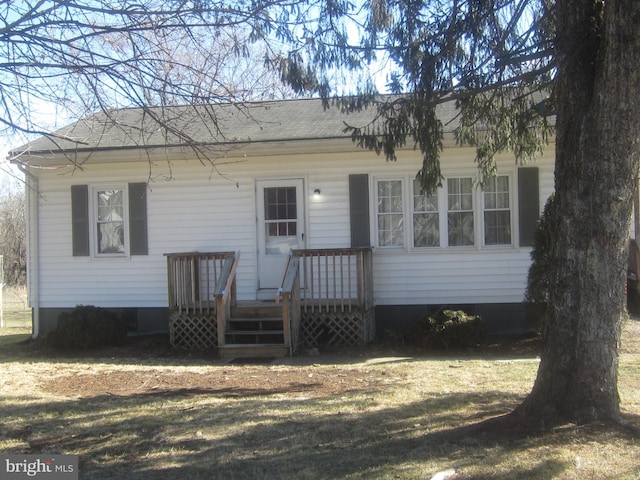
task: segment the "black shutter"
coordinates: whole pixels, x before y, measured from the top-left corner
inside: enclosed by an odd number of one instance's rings
[[[369,187],[368,174],[353,174],[349,176],[350,219],[351,233],[351,247],[357,247],[370,246],[370,227],[369,204]]]
[[[535,167],[518,168],[518,188],[519,228],[520,246],[532,246],[538,221],[540,216],[539,205],[539,169]]]
[[[148,255],[147,222],[147,183],[133,183],[129,185],[129,223],[130,245],[130,251],[131,255]]]
[[[89,256],[89,234],[88,185],[73,185],[71,189],[72,225],[72,248],[73,256]]]

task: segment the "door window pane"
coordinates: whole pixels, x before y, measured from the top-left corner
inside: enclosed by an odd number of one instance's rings
[[[297,206],[296,187],[270,187],[264,189],[264,208],[266,240],[266,254],[287,254],[291,248],[297,247]]]
[[[273,187],[264,189],[265,205],[265,220],[274,220],[297,219],[296,191],[296,187]]]

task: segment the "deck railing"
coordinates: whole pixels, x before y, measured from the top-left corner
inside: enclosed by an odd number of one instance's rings
[[[228,322],[231,316],[231,307],[235,306],[237,302],[236,295],[236,272],[240,256],[239,250],[231,257],[226,258],[221,270],[219,280],[216,286],[214,293],[216,300],[216,318],[217,324],[218,346],[221,347],[225,345],[225,336]]]
[[[234,252],[187,252],[164,254],[167,258],[169,308],[180,312],[209,313],[216,307],[216,297],[222,292],[226,293],[228,301],[235,302],[235,269],[231,268],[239,255]]]
[[[292,256],[299,258],[301,307],[306,310],[315,311],[334,311],[349,312],[356,307],[366,309],[374,307],[372,264],[372,247],[357,247],[355,248],[320,249],[301,249],[292,251]]]
[[[286,346],[289,348],[289,354],[293,355],[299,343],[300,324],[301,320],[300,297],[300,269],[299,271],[300,258],[291,256],[288,261],[278,293],[277,300],[282,302],[283,329]]]

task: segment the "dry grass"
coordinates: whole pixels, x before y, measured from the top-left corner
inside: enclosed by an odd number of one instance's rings
[[[429,479],[437,472],[454,469],[454,479],[636,479],[640,477],[640,447],[638,438],[605,426],[564,426],[541,436],[471,434],[463,428],[510,411],[530,389],[538,366],[535,356],[496,356],[488,354],[438,358],[408,355],[406,351],[374,348],[284,360],[274,364],[239,366],[219,363],[213,359],[170,355],[160,343],[146,343],[143,347],[114,349],[83,356],[59,356],[25,345],[0,348],[0,450],[4,453],[64,453],[80,455],[80,478],[93,479]],[[640,423],[640,321],[631,320],[626,324],[620,371],[620,390],[623,409],[628,418]]]
[[[0,328],[0,347],[20,342],[29,338],[32,332],[31,319],[31,312],[27,307],[26,288],[4,287],[2,297],[2,328]]]

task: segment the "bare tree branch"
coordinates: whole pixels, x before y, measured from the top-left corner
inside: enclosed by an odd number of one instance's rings
[[[197,141],[181,130],[169,117],[159,116],[155,106],[196,105],[224,102],[243,102],[250,99],[275,98],[294,95],[266,66],[259,69],[265,54],[258,42],[273,34],[275,26],[273,19],[281,11],[296,11],[298,2],[276,0],[202,3],[197,1],[149,0],[131,5],[125,2],[120,5],[104,0],[66,0],[61,2],[31,1],[4,3],[0,12],[0,135],[20,134],[27,140],[35,135],[49,137],[52,149],[60,148],[59,140],[82,142],[57,132],[50,118],[38,114],[46,110],[58,112],[62,122],[67,123],[98,111],[110,111],[125,107],[137,107],[145,110],[147,117],[146,127],[154,131],[159,129],[187,144],[197,145]],[[215,130],[217,121],[213,109],[208,109],[206,124]],[[120,125],[129,132],[141,126]],[[241,78],[236,75],[239,69],[243,72]],[[144,141],[144,134],[140,133],[139,141]]]

